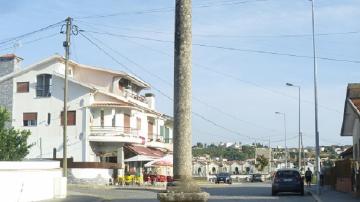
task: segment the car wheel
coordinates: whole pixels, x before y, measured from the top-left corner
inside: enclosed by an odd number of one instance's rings
[[[272,196],[276,196],[277,194],[277,192],[276,191],[272,191]]]
[[[304,196],[304,189],[302,189],[300,193],[301,196]]]

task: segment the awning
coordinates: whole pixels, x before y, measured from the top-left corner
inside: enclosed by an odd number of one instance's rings
[[[152,161],[156,159],[156,157],[149,156],[143,155],[137,155],[135,156],[124,160],[124,162],[139,162],[148,161]]]
[[[126,145],[125,148],[126,149],[135,154],[138,155],[150,156],[151,157],[160,158],[164,156],[164,152],[161,151],[157,149],[149,148],[144,146]]]
[[[173,155],[167,155],[159,159],[154,160],[149,162],[144,165],[145,167],[149,167],[166,166],[173,166]]]

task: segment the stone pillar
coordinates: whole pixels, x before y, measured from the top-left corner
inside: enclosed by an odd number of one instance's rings
[[[174,68],[174,146],[174,180],[180,180],[184,178],[188,178],[192,176],[192,160],[191,116],[191,42],[192,44],[191,35],[191,0],[176,0],[175,33],[175,45]]]
[[[173,131],[174,139],[173,145],[174,149],[173,154],[173,167],[175,186],[173,187],[168,187],[167,193],[159,193],[158,198],[161,202],[176,201],[196,201],[200,202],[208,200],[209,194],[204,192],[201,192],[199,186],[192,179],[192,146],[191,123],[191,69],[191,54],[192,38],[191,21],[192,17],[191,10],[191,0],[176,0],[175,23],[174,74],[174,127]]]
[[[124,160],[124,153],[123,146],[117,149],[117,163],[120,164],[122,169],[125,169]]]

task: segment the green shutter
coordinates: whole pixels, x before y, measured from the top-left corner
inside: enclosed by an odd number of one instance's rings
[[[170,139],[169,134],[169,128],[165,127],[165,142],[168,143],[170,142],[169,137]]]
[[[165,131],[164,128],[165,130],[164,126],[160,126],[160,136],[164,137],[165,133]]]

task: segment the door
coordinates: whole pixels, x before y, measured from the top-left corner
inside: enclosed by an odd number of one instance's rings
[[[124,132],[128,134],[130,133],[130,115],[128,114],[124,114]]]
[[[153,139],[153,133],[154,123],[153,122],[148,120],[148,139],[151,140]]]

